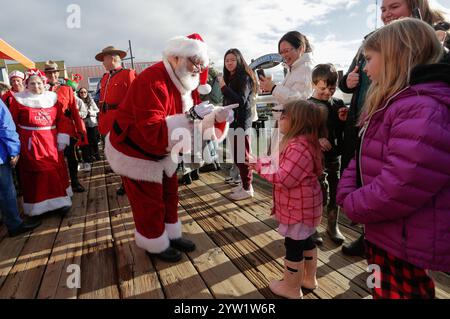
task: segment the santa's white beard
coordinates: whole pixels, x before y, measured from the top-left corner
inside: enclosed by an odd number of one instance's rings
[[[175,69],[175,73],[180,81],[184,88],[189,91],[193,91],[195,89],[199,86],[199,74],[197,73],[192,73],[187,70],[186,63],[183,63],[181,66]]]

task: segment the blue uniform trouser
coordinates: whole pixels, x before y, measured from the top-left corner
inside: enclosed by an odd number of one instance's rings
[[[5,224],[9,231],[13,231],[17,229],[22,223],[22,219],[20,218],[17,203],[16,192],[13,180],[12,169],[9,164],[2,164],[0,167],[0,210],[2,214],[3,220]]]

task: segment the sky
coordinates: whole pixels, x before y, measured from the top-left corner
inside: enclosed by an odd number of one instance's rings
[[[248,62],[265,54],[276,53],[278,41],[283,34],[292,30],[300,31],[310,39],[314,49],[314,62],[319,63],[331,62],[336,64],[339,69],[345,69],[350,63],[365,35],[383,24],[379,19],[379,8],[375,7],[375,1],[363,0],[319,0],[315,1],[297,0],[231,0],[221,1],[191,0],[126,0],[39,0],[0,0],[2,11],[0,22],[0,37],[34,61],[57,60],[64,60],[67,66],[82,66],[99,64],[93,57],[105,47],[111,45],[127,50],[128,40],[132,41],[133,54],[137,61],[157,61],[161,59],[161,53],[167,40],[175,36],[199,33],[208,44],[210,57],[219,69],[223,67],[223,54],[230,48],[239,48]],[[450,0],[430,0],[437,6],[450,9]]]

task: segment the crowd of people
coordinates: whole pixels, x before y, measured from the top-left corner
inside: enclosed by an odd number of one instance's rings
[[[344,77],[340,79],[333,64],[313,64],[312,48],[307,36],[297,31],[287,32],[277,44],[287,70],[284,82],[277,84],[271,78],[250,69],[240,50],[233,48],[225,52],[223,75],[208,70],[209,60],[206,44],[199,34],[172,38],[166,45],[162,60],[139,74],[123,68],[121,62],[127,53],[112,46],[105,48],[95,57],[107,70],[100,83],[98,107],[86,88],[80,88],[75,96],[73,87],[59,83],[59,69],[56,63],[47,61],[44,72],[34,69],[23,73],[15,71],[10,74],[11,88],[5,88],[0,105],[0,208],[10,235],[15,236],[39,226],[37,218],[23,219],[18,213],[13,175],[17,178],[24,201],[24,214],[31,217],[50,212],[65,214],[70,210],[72,191],[83,192],[84,188],[78,180],[77,147],[81,150],[84,163],[99,160],[99,134],[104,137],[105,155],[113,171],[122,177],[122,185],[116,194],[127,194],[133,212],[136,244],[150,255],[168,262],[179,262],[182,253],[196,250],[196,244],[183,237],[178,214],[178,176],[181,160],[188,166],[187,154],[195,154],[195,139],[200,135],[202,147],[209,153],[211,170],[221,169],[216,154],[217,146],[226,139],[233,157],[233,169],[224,181],[235,186],[229,197],[234,201],[254,198],[253,171],[273,184],[273,214],[279,223],[279,233],[285,237],[284,279],[271,282],[270,289],[277,295],[292,299],[303,298],[302,289],[317,290],[317,247],[324,241],[316,230],[325,214],[327,218],[327,232],[333,242],[340,245],[346,240],[339,228],[339,215],[343,212],[354,222],[364,225],[364,232],[358,240],[342,247],[343,254],[365,256],[370,264],[379,265],[381,285],[373,289],[373,298],[435,298],[435,288],[428,270],[450,271],[450,97],[449,24],[442,13],[430,8],[427,0],[383,0],[381,16],[385,26],[367,36]],[[255,97],[260,90],[272,93],[278,104],[273,110],[278,135],[268,154],[258,157],[251,154],[250,129],[255,116]],[[353,95],[349,107],[334,95],[338,86],[342,91]],[[194,169],[185,176],[198,179],[198,170]]]

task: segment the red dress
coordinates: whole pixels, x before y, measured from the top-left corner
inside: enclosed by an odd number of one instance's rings
[[[57,143],[69,144],[70,140],[69,133],[70,129],[61,120],[63,115],[55,93],[51,92],[35,95],[27,91],[15,94],[10,107],[11,113],[16,125],[21,144],[21,151],[18,165],[24,199],[24,210],[26,215],[35,216],[64,207],[71,206],[71,200],[72,192],[64,159],[63,152],[58,152]]]

